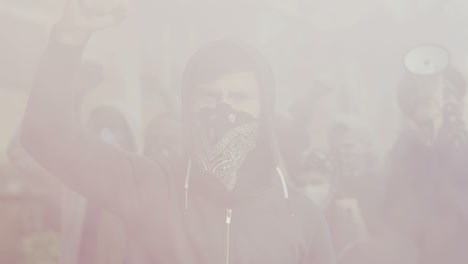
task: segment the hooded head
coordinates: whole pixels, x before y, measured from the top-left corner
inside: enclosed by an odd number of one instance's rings
[[[431,141],[439,136],[441,130],[453,125],[458,126],[463,130],[464,127],[462,114],[464,105],[464,99],[466,92],[466,84],[463,76],[456,68],[450,67],[438,74],[426,75],[419,75],[406,73],[400,81],[398,89],[398,101],[402,110],[406,115],[420,130],[425,129],[431,132]]]
[[[277,153],[274,142],[271,122],[274,110],[274,90],[271,70],[258,54],[235,43],[226,41],[216,41],[199,50],[190,60],[184,72],[182,86],[182,112],[187,150],[193,163],[193,168],[206,179],[217,182],[221,189],[230,192],[238,190],[250,191],[267,183],[277,163]]]

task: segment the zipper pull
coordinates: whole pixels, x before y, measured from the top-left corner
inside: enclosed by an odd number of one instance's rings
[[[226,209],[227,213],[226,218],[226,259],[225,263],[228,264],[230,263],[230,226],[232,214],[232,209]]]
[[[232,209],[227,209],[226,224],[230,224],[231,223]]]

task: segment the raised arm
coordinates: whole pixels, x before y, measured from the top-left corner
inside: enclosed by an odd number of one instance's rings
[[[55,27],[50,39],[47,49],[39,65],[22,126],[21,141],[25,149],[46,169],[74,189],[90,199],[101,204],[115,213],[129,215],[137,206],[138,202],[139,184],[135,178],[136,162],[132,157],[86,135],[76,120],[75,109],[75,92],[72,83],[77,69],[81,62],[81,53],[89,36],[96,30],[112,25],[115,21],[112,15],[88,18],[82,14],[79,7],[78,0],[69,0],[62,19]]]

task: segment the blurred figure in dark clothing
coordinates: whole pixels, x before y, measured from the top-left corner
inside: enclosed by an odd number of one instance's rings
[[[85,217],[80,256],[80,263],[102,263],[103,259],[111,259],[111,263],[124,263],[125,253],[125,229],[123,224],[120,219],[105,211],[96,204],[88,203]],[[87,123],[87,128],[91,134],[95,136],[100,140],[116,148],[117,150],[136,154],[138,149],[136,140],[137,138],[135,121],[130,112],[124,105],[115,102],[110,104],[106,104],[99,106],[93,110]],[[99,182],[100,178],[95,180]]]
[[[182,157],[183,153],[182,152],[183,147],[182,140],[182,129],[180,119],[174,115],[166,114],[153,118],[148,125],[145,131],[143,155],[146,157],[153,158],[156,160],[162,158],[171,160],[173,158]]]
[[[404,116],[405,125],[403,130],[388,157],[388,183],[386,195],[386,199],[389,223],[395,231],[402,234],[417,246],[419,257],[419,263],[466,263],[468,259],[464,247],[466,247],[466,206],[461,201],[466,199],[465,193],[467,180],[468,165],[463,160],[467,153],[466,133],[462,115],[462,102],[465,88],[463,77],[449,68],[442,72],[429,75],[419,75],[407,73],[400,82],[398,89],[398,101]]]
[[[334,160],[334,166],[332,174],[332,180],[334,192],[334,197],[336,200],[345,199],[354,199],[365,224],[366,231],[374,233],[378,231],[378,227],[381,221],[380,214],[382,209],[383,195],[382,196],[385,181],[380,166],[380,161],[375,144],[375,137],[370,126],[358,116],[350,115],[342,115],[331,127],[329,131],[329,143],[332,156]]]
[[[320,81],[314,81],[311,88],[299,94],[289,109],[290,117],[284,116],[277,116],[276,124],[280,147],[284,156],[284,160],[286,167],[298,185],[303,185],[304,177],[308,178],[311,167],[317,168],[316,163],[322,163],[321,159],[326,159],[328,146],[326,148],[326,132],[334,115],[335,105],[336,101],[335,94],[331,87]]]
[[[338,263],[342,264],[375,263],[401,263],[414,264],[417,255],[412,244],[405,240],[399,239],[388,231],[384,217],[385,217],[384,191],[386,186],[386,176],[381,165],[380,151],[377,147],[377,139],[370,125],[357,115],[344,114],[339,116],[329,130],[329,141],[331,156],[333,160],[333,167],[331,175],[332,191],[332,201],[327,209],[327,213],[336,247],[338,251]]]
[[[93,110],[87,123],[87,128],[100,139],[109,144],[123,151],[132,152],[136,153],[137,149],[135,120],[132,119],[129,111],[122,105],[118,103],[112,103],[99,106]]]
[[[332,191],[331,188],[331,172],[333,168],[333,161],[327,153],[315,151],[311,151],[304,154],[304,158],[299,170],[292,176],[292,181],[308,198],[316,203],[322,210],[326,210],[330,203]]]
[[[303,191],[325,211],[329,222],[335,248],[338,254],[351,247],[360,240],[379,230],[381,219],[380,212],[382,208],[384,179],[380,169],[380,163],[375,146],[374,135],[369,125],[358,116],[347,114],[340,114],[328,129],[328,151],[311,151],[305,155],[304,162],[301,167],[301,172],[293,176],[294,181]]]
[[[441,130],[438,137],[439,145],[444,145],[454,150],[464,150],[468,140],[464,114],[465,108],[466,82],[465,77],[455,68],[451,67],[444,71],[443,75],[444,81],[443,80],[444,90],[444,101],[443,116]]]

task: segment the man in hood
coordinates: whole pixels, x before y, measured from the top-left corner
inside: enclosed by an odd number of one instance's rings
[[[398,101],[405,118],[406,124],[388,157],[388,180],[386,196],[386,211],[390,225],[417,245],[421,263],[464,263],[467,259],[465,252],[460,245],[465,245],[466,237],[465,227],[467,207],[464,203],[467,183],[466,177],[468,167],[465,160],[467,153],[466,131],[461,116],[453,107],[452,99],[454,90],[460,92],[465,88],[460,87],[454,89],[457,85],[447,74],[447,70],[429,75],[418,75],[411,73],[406,73],[399,84]],[[459,97],[463,97],[461,92]]]
[[[194,55],[186,68],[183,79],[182,108],[186,149],[186,155],[177,166],[169,166],[163,162],[143,158],[121,151],[88,136],[72,123],[68,106],[73,99],[72,93],[66,88],[73,76],[74,68],[80,64],[80,55],[87,38],[92,31],[107,25],[105,17],[91,19],[82,14],[77,0],[70,0],[67,6],[62,21],[56,26],[45,55],[41,61],[23,125],[22,140],[29,152],[51,173],[62,176],[62,180],[91,200],[122,218],[133,241],[130,263],[335,263],[326,223],[316,207],[307,199],[287,187],[271,126],[274,99],[271,78],[266,67],[259,63],[258,56],[236,44],[222,41],[206,46]]]

